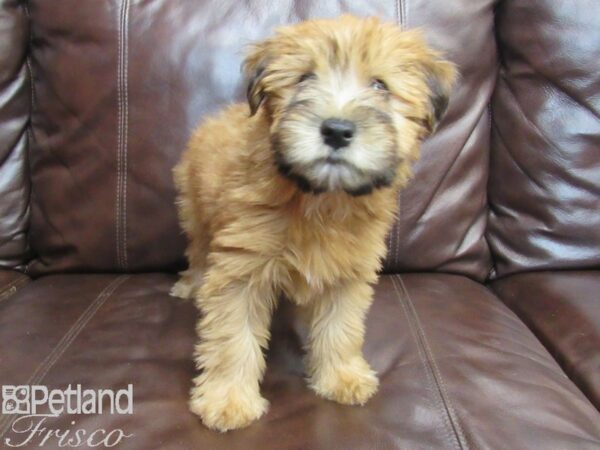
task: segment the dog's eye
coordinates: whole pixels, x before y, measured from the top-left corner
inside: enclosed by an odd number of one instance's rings
[[[306,73],[301,76],[298,82],[301,83],[307,80],[316,78],[316,76],[314,73],[310,72],[308,73]]]
[[[371,87],[376,90],[388,91],[388,88],[386,84],[383,80],[379,79],[373,79],[371,83]]]

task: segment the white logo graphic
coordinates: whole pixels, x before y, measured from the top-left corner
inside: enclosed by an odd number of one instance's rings
[[[113,414],[128,415],[133,414],[133,387],[130,383],[127,388],[118,390],[106,389],[83,389],[81,385],[69,386],[65,389],[50,389],[42,385],[10,385],[2,386],[2,415],[14,415],[9,432],[4,439],[4,444],[9,447],[23,447],[27,445],[58,447],[78,447],[91,448],[100,446],[109,447],[116,447],[124,440],[134,436],[121,429],[107,430],[100,428],[93,430],[75,429],[76,421],[72,420],[69,428],[59,429],[50,428],[48,421],[61,415],[89,415]]]
[[[29,398],[30,390],[29,386],[2,386],[2,395],[3,399],[2,404],[2,414],[30,414],[30,407]]]
[[[50,390],[45,386],[41,385],[23,386],[15,386],[7,385],[2,387],[2,414],[36,414],[49,412],[53,415],[59,415],[64,413],[71,414],[133,414],[133,387],[130,383],[127,388],[116,391],[109,389],[94,390],[90,389],[83,389],[81,385],[69,386],[65,389],[54,389]]]

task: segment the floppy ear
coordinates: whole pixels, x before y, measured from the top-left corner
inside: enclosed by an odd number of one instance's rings
[[[254,74],[249,77],[247,85],[247,89],[246,94],[248,103],[250,108],[251,116],[255,115],[258,109],[262,103],[265,97],[265,94],[261,84],[265,68],[264,67],[260,67],[255,70]]]
[[[429,89],[429,110],[426,119],[426,124],[427,135],[432,134],[443,117],[448,107],[450,94],[457,78],[457,70],[454,64],[434,56],[433,60],[426,66],[425,72],[427,85]]]
[[[250,108],[251,116],[255,114],[260,106],[263,102],[266,95],[264,91],[263,80],[266,73],[267,61],[267,51],[268,41],[253,45],[243,63],[242,68],[247,80],[247,89],[246,93],[248,103]]]

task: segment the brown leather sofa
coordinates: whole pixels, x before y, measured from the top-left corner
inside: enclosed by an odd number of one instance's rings
[[[129,435],[116,449],[545,449],[600,449],[600,38],[600,7],[597,0],[380,0],[376,1],[154,0],[2,0],[0,8],[0,384],[119,389],[133,384],[134,414],[63,415],[45,420],[46,430],[121,431]],[[362,15],[378,15],[408,27],[424,27],[428,40],[458,64],[462,75],[441,128],[427,141],[410,186],[400,194],[401,214],[389,238],[389,253],[368,319],[365,354],[382,379],[379,393],[364,407],[345,407],[317,398],[305,385],[301,368],[303,330],[285,303],[277,310],[263,391],[272,404],[268,416],[247,429],[222,435],[206,430],[186,406],[193,370],[192,358],[196,312],[193,305],[167,296],[177,270],[183,266],[183,240],[176,219],[171,171],[194,125],[205,115],[244,95],[239,69],[243,44],[267,35],[275,25],[320,16],[334,16],[346,11]],[[0,415],[0,447],[23,442],[25,434],[15,431],[15,414]],[[41,432],[20,448],[40,448]],[[41,447],[60,448],[57,436],[50,436]]]

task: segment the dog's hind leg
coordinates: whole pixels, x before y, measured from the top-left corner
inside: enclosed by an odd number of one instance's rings
[[[203,236],[196,237],[190,242],[186,250],[186,254],[189,264],[189,268],[179,273],[180,278],[173,286],[170,292],[170,296],[186,299],[193,299],[196,295],[202,285],[206,263],[206,255],[208,244],[208,238]]]
[[[170,291],[171,296],[184,299],[193,299],[196,293],[201,288],[201,280],[202,274],[190,269],[188,269],[179,273],[179,279],[172,287]]]
[[[186,255],[189,265],[188,269],[179,273],[180,278],[173,286],[170,292],[170,296],[186,299],[193,299],[201,287],[203,281],[206,264],[206,257],[208,246],[208,236],[203,232],[200,236],[195,236],[188,245],[186,251]]]
[[[180,219],[184,230],[188,238],[188,244],[185,252],[188,262],[188,269],[179,273],[180,277],[170,291],[170,296],[186,299],[193,299],[201,286],[206,265],[206,260],[210,238],[207,227],[201,215],[202,207],[190,198],[190,194],[187,190],[179,197],[178,206]]]

